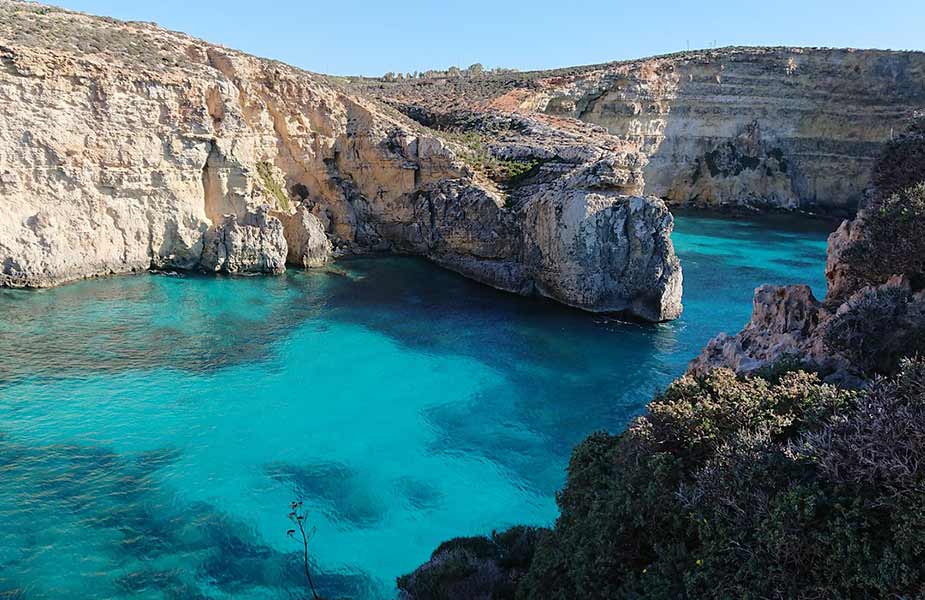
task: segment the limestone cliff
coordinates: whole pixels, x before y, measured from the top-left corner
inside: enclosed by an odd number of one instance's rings
[[[544,72],[446,75],[400,82],[361,82],[362,86],[403,107],[425,106],[437,110],[511,113],[561,119],[575,119],[602,126],[624,153],[637,155],[634,176],[641,185],[635,192],[655,195],[675,204],[715,206],[734,205],[854,213],[869,182],[871,166],[885,141],[904,129],[916,112],[925,109],[925,53],[813,48],[729,48],[675,54],[633,61]]]
[[[378,101],[329,79],[141,23],[125,23],[14,0],[0,2],[0,285],[42,287],[91,276],[159,268],[196,269],[227,272],[281,272],[286,262],[302,267],[323,265],[331,256],[384,250],[419,254],[492,286],[524,294],[537,293],[586,310],[625,312],[658,322],[680,315],[681,271],[670,241],[672,218],[659,199],[634,197],[623,167],[636,158],[611,146],[598,129],[557,129],[538,119],[518,124],[518,137],[504,147],[504,167],[517,174],[502,181],[487,177],[469,141],[428,130]]]

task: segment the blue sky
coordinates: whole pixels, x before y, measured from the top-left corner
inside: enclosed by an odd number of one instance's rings
[[[388,71],[412,71],[482,62],[486,67],[503,66],[525,70],[595,63],[718,45],[787,45],[906,49],[925,50],[925,0],[813,0],[627,1],[535,0],[527,3],[484,0],[429,2],[421,0],[364,1],[352,0],[150,0],[45,0],[68,8],[130,20],[145,20],[258,55],[277,59],[314,71],[338,74],[380,75]]]

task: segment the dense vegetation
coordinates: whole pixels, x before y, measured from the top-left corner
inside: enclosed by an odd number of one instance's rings
[[[398,579],[398,587],[403,590],[414,591],[414,598],[443,598],[474,599],[482,597],[487,593],[492,597],[503,598],[514,598],[518,583],[532,562],[539,532],[536,528],[518,526],[501,533],[494,532],[491,537],[477,537],[457,538],[443,543],[433,553],[431,561],[424,567]]]
[[[542,163],[537,159],[519,160],[508,160],[499,158],[494,155],[482,135],[476,132],[454,133],[444,131],[443,135],[449,139],[459,143],[462,149],[460,156],[469,166],[501,186],[508,187],[516,186],[518,182],[533,174]]]
[[[576,449],[569,465],[567,485],[557,499],[562,513],[553,530],[533,534],[525,541],[524,531],[448,542],[434,553],[432,561],[398,584],[414,598],[855,598],[912,597],[925,592],[925,408],[925,363],[906,361],[896,378],[878,381],[864,392],[845,391],[820,382],[817,375],[799,371],[745,379],[721,369],[701,378],[685,377],[673,383],[623,435],[593,434]],[[520,541],[516,562],[507,558],[504,539]],[[537,540],[535,550],[526,550],[532,538]]]
[[[925,303],[920,295],[914,294],[912,288],[904,282],[892,282],[885,285],[864,288],[853,295],[823,328],[823,339],[826,349],[847,359],[856,372],[869,375],[889,375],[896,372],[903,358],[909,356],[925,356]]]
[[[876,285],[884,283],[893,275],[902,274],[908,278],[916,290],[925,286],[925,118],[918,118],[911,124],[908,131],[887,142],[873,170],[873,185],[868,202],[859,215],[863,225],[863,234],[844,255],[844,261],[850,269],[850,275],[863,285]]]
[[[894,274],[904,274],[918,290],[925,285],[925,183],[920,182],[884,197],[875,199],[864,213],[864,236],[847,251],[845,258],[851,268],[852,275],[869,286],[884,283]],[[919,175],[925,179],[925,169]]]
[[[867,383],[853,392],[820,381],[819,375],[799,370],[800,361],[787,360],[747,378],[724,369],[676,380],[623,435],[594,434],[577,447],[570,462],[566,486],[557,498],[561,514],[552,530],[515,530],[489,538],[468,538],[445,543],[422,568],[398,581],[405,596],[420,600],[462,598],[509,599],[718,598],[925,598],[925,359],[925,170],[925,129],[917,123],[909,133],[890,142],[875,170],[876,190],[856,223],[860,233],[840,257],[857,283],[821,332],[826,349],[848,360]],[[506,540],[517,540],[517,561],[510,561]]]
[[[895,373],[903,356],[925,356],[925,299],[922,292],[925,287],[925,124],[920,119],[911,126],[910,131],[889,142],[874,169],[875,187],[854,225],[857,236],[843,252],[839,260],[850,284],[833,293],[835,303],[842,302],[834,317],[826,323],[823,334],[826,350],[846,358],[858,372],[868,375],[889,375]]]
[[[925,117],[920,117],[911,124],[907,131],[889,141],[885,146],[880,158],[874,168],[872,182],[877,195],[881,197],[888,197],[911,187],[921,182],[925,177]]]
[[[728,371],[717,371],[703,379],[682,378],[650,406],[650,413],[621,436],[593,435],[576,450],[570,465],[567,485],[559,500],[562,514],[556,528],[540,543],[531,570],[519,589],[524,598],[805,598],[913,596],[925,581],[925,534],[923,474],[917,466],[925,451],[917,437],[905,437],[901,423],[909,418],[925,431],[925,365],[910,362],[894,381],[884,382],[859,395],[822,384],[812,375],[801,372],[785,374],[776,384],[760,378],[741,380]]]

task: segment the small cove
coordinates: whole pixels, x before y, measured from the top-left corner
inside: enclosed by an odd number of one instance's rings
[[[586,314],[541,300],[518,298],[489,289],[417,259],[404,257],[354,259],[338,263],[335,273],[292,272],[280,277],[221,277],[145,275],[94,280],[43,291],[0,290],[0,594],[21,590],[22,598],[90,597],[101,598],[285,598],[302,585],[296,545],[285,536],[289,500],[303,498],[317,532],[312,543],[317,582],[328,597],[391,598],[394,578],[422,563],[437,544],[453,536],[483,534],[515,523],[550,524],[556,517],[554,493],[562,484],[571,447],[594,430],[620,431],[720,331],[736,332],[748,319],[754,288],[763,283],[810,283],[819,298],[824,294],[825,238],[835,224],[796,217],[731,218],[683,212],[673,236],[684,270],[684,316],[671,324],[649,325]]]

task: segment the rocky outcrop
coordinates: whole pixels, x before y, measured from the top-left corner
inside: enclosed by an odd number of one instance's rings
[[[204,239],[204,246],[199,266],[208,271],[232,274],[241,273],[284,273],[287,256],[287,243],[282,224],[277,218],[269,216],[265,207],[260,207],[256,212],[248,213],[240,222],[235,214],[226,215],[223,222],[209,230]]]
[[[534,266],[534,282],[541,293],[565,303],[604,312],[627,312],[652,321],[662,321],[675,318],[681,314],[681,270],[670,239],[673,220],[666,206],[656,198],[628,197],[616,198],[575,189],[561,193],[551,192],[537,199],[527,209],[525,256],[526,262]]]
[[[277,213],[277,217],[282,221],[285,240],[287,247],[287,263],[307,268],[316,268],[321,267],[328,263],[332,257],[333,247],[326,233],[323,223],[306,206],[300,206],[294,214],[282,213]]]
[[[755,291],[751,319],[744,329],[735,336],[723,333],[714,338],[690,366],[690,371],[701,375],[717,367],[728,367],[742,374],[752,373],[771,364],[784,357],[806,357],[818,360],[822,358],[819,346],[813,338],[821,318],[828,316],[807,285],[784,286],[763,285]]]
[[[836,231],[829,236],[825,274],[828,285],[827,297],[830,301],[838,299],[842,300],[863,285],[853,276],[844,255],[850,247],[861,239],[863,232],[863,227],[860,217],[859,219],[843,221]]]
[[[826,271],[829,287],[825,300],[821,302],[814,297],[808,286],[763,286],[756,290],[752,315],[748,324],[737,335],[719,334],[689,365],[689,372],[702,375],[715,368],[728,367],[740,374],[748,374],[773,366],[781,360],[792,360],[819,371],[830,381],[849,386],[875,375],[895,373],[901,357],[918,355],[925,352],[925,290],[913,286],[904,274],[894,275],[882,284],[866,284],[853,276],[845,251],[864,237],[868,216],[865,211],[855,220],[843,223],[829,238],[829,256]]]
[[[600,128],[576,124],[554,127],[548,119],[524,119],[506,130],[518,135],[484,150],[463,139],[425,128],[375,100],[326,78],[141,23],[125,23],[14,0],[0,0],[0,229],[0,285],[43,287],[90,276],[157,268],[200,269],[230,273],[282,271],[285,262],[301,267],[322,265],[333,255],[385,251],[415,253],[495,287],[523,294],[541,294],[584,310],[625,312],[651,320],[671,319],[680,313],[681,272],[669,240],[671,218],[659,200],[627,197],[639,189],[633,175],[635,155],[621,152]],[[503,167],[518,178],[499,184],[481,169],[486,163]]]
[[[763,207],[854,213],[871,179],[871,168],[884,143],[907,126],[910,119],[925,107],[925,53],[866,50],[782,47],[778,48],[729,48],[681,53],[625,62],[541,72],[449,75],[433,74],[423,79],[365,84],[381,96],[409,106],[441,110],[512,113],[586,122],[605,127],[616,147],[638,156],[636,175],[645,187],[636,192],[664,197],[670,204]]]

